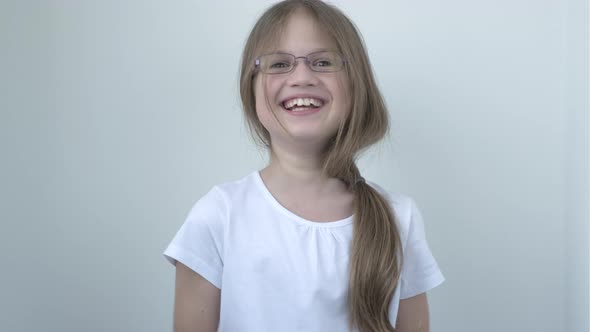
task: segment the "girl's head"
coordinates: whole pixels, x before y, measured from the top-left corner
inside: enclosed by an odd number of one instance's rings
[[[269,133],[274,147],[279,141],[303,144],[309,148],[322,146],[335,133],[346,118],[350,109],[348,81],[344,70],[344,61],[334,41],[304,9],[297,9],[286,21],[280,37],[273,47],[257,58],[256,74],[254,80],[254,90],[256,109],[258,119]],[[295,102],[307,103],[305,99],[309,99],[309,107],[299,107]],[[312,110],[314,114],[303,114]],[[291,72],[283,72],[290,68]]]
[[[263,14],[254,27],[247,41],[242,58],[240,92],[247,121],[251,130],[260,143],[271,149],[273,140],[300,144],[317,149],[322,153],[325,173],[347,180],[346,174],[329,174],[334,172],[330,164],[345,159],[353,159],[359,151],[381,139],[388,130],[387,113],[381,96],[376,86],[363,42],[353,23],[339,10],[320,1],[288,0],[276,4]],[[286,111],[284,101],[291,101],[295,97],[315,97],[321,106],[314,114],[304,115]],[[292,71],[284,73],[270,73],[269,63],[280,66],[291,61],[284,53],[289,53],[298,58]],[[307,65],[304,56],[320,57],[313,69],[321,71],[328,58],[337,71],[323,72],[315,71]],[[329,51],[318,56],[317,51]]]
[[[246,43],[241,63],[240,91],[243,107],[250,130],[261,143],[272,151],[273,147],[286,144],[319,153],[324,175],[343,180],[354,193],[354,228],[350,256],[348,303],[349,324],[362,331],[394,331],[388,316],[389,305],[398,283],[402,261],[399,234],[389,202],[367,183],[355,181],[361,177],[355,162],[357,153],[381,139],[388,131],[388,116],[383,100],[376,85],[362,40],[353,23],[339,9],[317,0],[287,0],[272,6],[257,21]],[[308,114],[289,111],[295,97],[307,97],[317,108],[307,110]]]

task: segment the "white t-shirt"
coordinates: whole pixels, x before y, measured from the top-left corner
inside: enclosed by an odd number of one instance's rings
[[[218,331],[225,332],[288,332],[302,331],[309,332],[348,331],[346,300],[347,295],[349,250],[352,237],[353,216],[333,222],[313,222],[298,216],[281,205],[267,189],[257,170],[239,180],[216,185],[192,207],[184,223],[164,252],[164,256],[174,265],[178,260],[195,271],[221,290],[220,319]],[[395,326],[399,301],[427,291],[439,285],[445,280],[427,244],[422,217],[413,199],[402,194],[390,193],[370,181],[370,185],[386,196],[395,211],[401,238],[404,258],[400,281],[392,299],[389,312],[391,323]]]

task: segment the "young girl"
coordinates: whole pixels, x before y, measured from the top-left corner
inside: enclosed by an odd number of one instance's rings
[[[399,193],[390,192],[362,178],[355,163],[358,153],[381,139],[389,129],[387,111],[374,79],[361,37],[350,20],[336,8],[316,0],[287,0],[271,7],[261,16],[248,38],[242,58],[240,89],[244,112],[252,133],[269,151],[270,161],[267,167],[237,180],[215,186],[193,206],[186,220],[163,254],[176,268],[176,285],[174,315],[174,331],[275,332],[304,331],[377,331],[429,331],[428,306],[425,292],[442,283],[444,279],[426,241],[421,214],[412,198]]]

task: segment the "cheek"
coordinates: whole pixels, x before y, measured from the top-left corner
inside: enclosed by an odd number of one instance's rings
[[[350,112],[352,101],[351,103],[352,98],[351,91],[348,81],[344,77],[336,82],[336,87],[338,102],[343,109],[345,114],[347,114]]]
[[[269,107],[271,99],[267,100],[261,78],[257,76],[254,90],[255,98],[256,112],[260,122],[266,127],[268,127],[268,125],[274,118]],[[266,90],[268,91],[268,87]]]

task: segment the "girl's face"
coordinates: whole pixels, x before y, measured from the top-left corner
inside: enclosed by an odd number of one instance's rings
[[[344,121],[350,109],[350,97],[346,72],[344,68],[335,72],[320,72],[312,71],[306,64],[304,58],[299,58],[295,67],[291,72],[278,74],[267,74],[259,72],[255,79],[255,90],[256,110],[259,120],[270,133],[273,146],[277,144],[302,143],[307,147],[321,149],[328,139],[336,133],[341,122]],[[266,53],[284,52],[300,57],[322,50],[337,50],[336,44],[321,28],[310,15],[302,11],[297,11],[290,16],[284,31],[279,41],[278,48]],[[307,103],[306,98],[312,105],[305,107],[292,106],[294,102],[302,102]],[[272,114],[273,109],[278,119],[289,133],[288,135]]]

